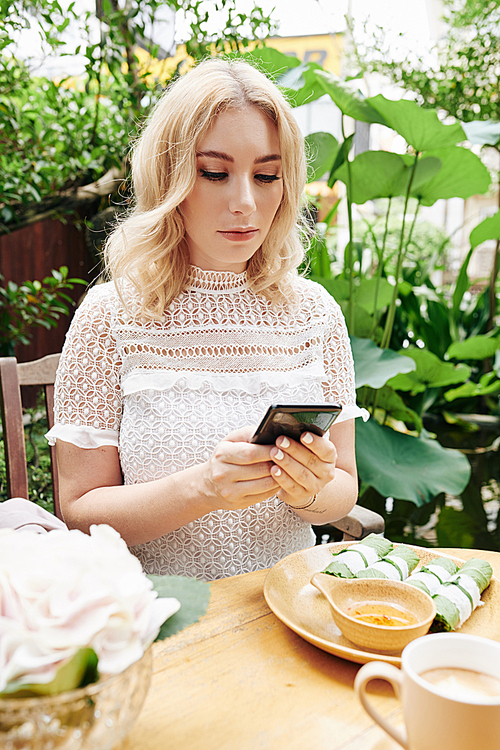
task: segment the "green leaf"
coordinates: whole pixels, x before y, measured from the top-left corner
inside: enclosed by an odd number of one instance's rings
[[[462,123],[462,127],[466,135],[467,139],[471,144],[478,145],[495,145],[499,143],[500,139],[500,122],[489,120],[481,120],[479,121],[473,121]]]
[[[409,391],[414,395],[429,388],[437,388],[455,383],[464,382],[470,377],[471,371],[467,365],[460,364],[456,365],[441,360],[429,350],[414,348],[403,349],[405,355],[414,359],[417,368],[411,373],[397,375],[386,383],[396,390]]]
[[[310,62],[300,64],[300,65],[289,70],[278,78],[277,83],[294,108],[316,100],[324,95],[324,91],[315,74],[315,70],[321,70],[321,66],[316,63]]]
[[[309,154],[308,175],[308,181],[312,182],[319,179],[328,172],[329,173],[333,165],[336,156],[340,147],[338,141],[330,133],[322,132],[317,132],[307,135],[305,139]]]
[[[37,683],[23,684],[18,682],[10,683],[7,688],[0,696],[21,698],[39,695],[54,695],[83,686],[97,681],[99,677],[97,669],[98,658],[94,650],[90,648],[82,648],[77,651],[74,656],[62,664],[53,680],[48,683]]]
[[[468,268],[474,247],[471,247],[460,269],[454,288],[452,302],[452,308],[455,320],[460,313],[460,306],[464,295],[470,285],[470,281],[468,275]]]
[[[471,250],[478,246],[483,242],[488,240],[500,238],[500,210],[495,215],[487,218],[478,225],[471,231],[470,238]]]
[[[420,200],[423,206],[432,206],[437,200],[458,197],[465,199],[477,194],[481,194],[487,191],[491,181],[488,169],[474,153],[463,147],[456,146],[426,152],[424,157],[435,157],[441,161],[441,169],[432,179],[425,183],[419,185],[412,189],[412,195]]]
[[[271,47],[258,47],[253,50],[242,55],[234,55],[238,60],[242,57],[250,63],[255,62],[257,68],[262,70],[268,75],[276,80],[290,70],[301,65],[300,61],[295,57],[283,53]]]
[[[407,406],[403,400],[393,389],[388,386],[384,386],[377,391],[377,399],[376,408],[384,410],[387,414],[396,420],[401,421],[420,432],[422,428],[422,419],[418,414]],[[365,403],[365,395],[368,396],[368,389],[362,388],[358,390],[358,402]]]
[[[350,89],[341,83],[339,79],[332,73],[322,70],[316,70],[315,73],[325,93],[327,93],[344,115],[348,116],[360,121],[374,123],[386,124],[384,118],[369,104],[367,100],[362,99],[359,93],[355,93]]]
[[[471,548],[474,544],[474,531],[476,527],[475,521],[463,511],[458,511],[450,507],[446,506],[440,509],[436,530],[438,545],[442,547],[463,548]]]
[[[351,196],[354,203],[361,205],[369,200],[406,195],[411,175],[414,158],[383,151],[366,151],[356,157],[350,164],[352,187]],[[428,181],[440,171],[441,163],[437,158],[418,159],[413,180],[412,186]],[[345,162],[335,174],[336,178],[347,184],[347,167]]]
[[[423,108],[414,102],[407,100],[392,101],[380,95],[367,99],[367,103],[371,105],[383,118],[388,126],[404,137],[407,143],[419,152],[451,146],[465,139],[465,134],[460,124],[445,125],[441,123],[435,111]]]
[[[481,360],[493,357],[500,348],[500,337],[494,337],[482,335],[473,336],[463,341],[452,343],[448,349],[447,354],[450,358],[461,360]]]
[[[437,441],[396,432],[391,428],[379,425],[373,418],[364,424],[361,420],[356,420],[356,457],[359,474],[363,482],[373,487],[384,497],[409,500],[420,506],[430,501],[438,494],[443,492],[458,496],[467,484],[470,476],[470,465],[467,459],[460,451],[443,448]]]
[[[148,575],[149,579],[153,582],[153,587],[160,597],[175,597],[181,604],[180,609],[163,624],[156,640],[162,640],[185,628],[189,625],[196,622],[205,614],[210,598],[210,589],[209,584],[192,578],[177,576],[170,576]]]
[[[375,311],[375,294],[377,290],[377,279],[373,278],[369,279],[363,279],[355,289],[354,294],[354,298],[355,304],[362,308],[372,316]],[[385,277],[378,280],[378,288],[376,304],[376,309],[379,310],[389,305],[392,299],[394,288]]]
[[[328,187],[332,188],[337,178],[336,173],[339,168],[348,160],[349,154],[353,145],[354,137],[354,133],[345,139],[340,146],[336,154],[327,183]]]
[[[344,301],[349,299],[349,293],[350,287],[348,281],[339,277],[331,278],[325,278],[312,275],[310,278],[314,281],[321,284],[334,298],[338,302]]]
[[[500,381],[496,376],[496,372],[491,371],[482,376],[479,383],[469,381],[458,388],[445,392],[444,397],[449,402],[459,398],[471,398],[491,395],[500,392]]]
[[[390,349],[381,349],[369,338],[362,339],[351,335],[351,344],[354,361],[357,388],[367,385],[373,388],[380,388],[397,373],[410,373],[416,366],[413,360]]]

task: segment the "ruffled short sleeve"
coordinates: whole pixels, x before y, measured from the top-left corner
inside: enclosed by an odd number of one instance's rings
[[[95,448],[105,445],[118,445],[118,434],[122,409],[122,400],[120,380],[121,362],[112,330],[113,304],[116,293],[112,284],[103,284],[92,289],[76,312],[66,337],[55,381],[54,427],[46,434],[50,444],[54,444],[58,438],[84,448]]]

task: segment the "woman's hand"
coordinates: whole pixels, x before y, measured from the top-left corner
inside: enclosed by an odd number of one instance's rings
[[[217,445],[211,457],[206,463],[205,492],[216,509],[242,509],[268,499],[277,493],[279,486],[271,474],[271,470],[274,464],[270,457],[270,446],[258,445],[249,442],[256,428],[249,426],[232,432]]]
[[[300,443],[284,436],[279,437],[270,453],[274,465],[271,469],[271,476],[279,486],[278,497],[293,508],[302,506],[309,499],[322,490],[335,476],[337,453],[335,446],[327,436],[321,437],[307,431],[301,435]]]

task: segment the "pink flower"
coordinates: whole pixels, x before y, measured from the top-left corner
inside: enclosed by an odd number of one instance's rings
[[[107,525],[91,526],[90,536],[79,531],[53,531],[43,536],[9,529],[0,530],[0,693],[11,682],[23,684],[52,682],[60,666],[81,648],[90,646],[97,653],[100,674],[118,674],[139,658],[156,637],[162,624],[180,608],[179,602],[172,598],[158,598],[139,562],[130,552],[118,533]]]

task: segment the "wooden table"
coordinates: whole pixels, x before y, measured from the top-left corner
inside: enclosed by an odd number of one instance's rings
[[[214,582],[208,611],[200,621],[174,636],[155,645],[154,675],[146,702],[130,734],[120,746],[120,750],[343,750],[394,750],[401,747],[387,736],[364,712],[353,691],[354,678],[360,666],[324,652],[305,641],[279,621],[268,607],[263,596],[263,584],[267,571],[263,570]],[[399,705],[387,684],[377,680],[372,684],[373,701],[379,711],[396,723],[402,722]],[[500,553],[472,550],[447,549],[443,551],[461,558],[480,557],[491,562],[496,576],[500,578]]]

